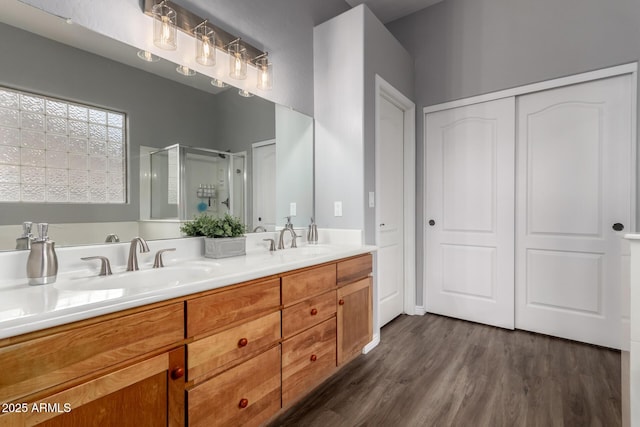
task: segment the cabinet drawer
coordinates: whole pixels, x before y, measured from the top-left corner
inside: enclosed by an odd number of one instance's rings
[[[331,291],[324,294],[309,299],[284,309],[282,313],[282,334],[285,339],[299,332],[309,328],[333,316],[336,312],[336,291]]]
[[[336,367],[336,319],[332,318],[282,343],[282,401],[283,407],[290,405],[335,371]]]
[[[372,254],[366,254],[361,256],[360,256],[343,261],[337,262],[337,285],[342,286],[349,283],[367,276],[372,272]]]
[[[282,302],[284,306],[289,305],[305,299],[311,296],[321,294],[336,287],[336,264],[332,264],[303,271],[282,277]]]
[[[221,292],[187,301],[187,336],[191,337],[228,326],[244,319],[249,318],[264,312],[280,308],[280,281],[276,278],[252,285]]]
[[[280,311],[268,315],[223,331],[217,334],[198,340],[187,345],[188,353],[188,380],[190,381],[208,373],[211,375],[228,364],[277,343],[281,336]]]
[[[6,374],[0,376],[0,402],[8,402],[20,397],[72,380],[163,347],[169,346],[184,339],[184,325],[183,302],[166,306],[57,333],[8,346],[0,349],[0,363]]]
[[[277,346],[193,388],[187,392],[189,426],[255,426],[259,425],[268,419],[280,409],[280,347]]]

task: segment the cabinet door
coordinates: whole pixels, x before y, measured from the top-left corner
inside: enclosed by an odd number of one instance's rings
[[[184,426],[184,348],[180,348],[116,371],[50,396],[27,404],[25,412],[6,414],[0,417],[0,425],[22,426],[67,427],[83,427],[93,425],[104,427],[175,426]]]
[[[338,289],[337,326],[337,350],[338,366],[350,360],[359,354],[364,346],[372,340],[372,279],[368,277]]]

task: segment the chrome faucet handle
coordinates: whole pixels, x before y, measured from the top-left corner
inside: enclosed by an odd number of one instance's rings
[[[298,237],[299,237],[292,229],[292,237],[291,248],[297,248],[296,239]]]
[[[158,250],[155,256],[154,261],[153,268],[159,268],[164,267],[164,263],[163,261],[162,254],[169,251],[174,251],[177,249],[175,248],[169,248],[165,249]]]
[[[120,241],[120,239],[118,235],[114,233],[111,233],[106,236],[105,243],[119,243]]]
[[[99,276],[105,276],[112,275],[112,272],[109,259],[105,256],[92,256],[88,257],[83,257],[80,259],[84,261],[97,260],[101,260],[101,267],[100,271]]]
[[[135,271],[139,270],[137,256],[136,252],[138,243],[140,243],[140,253],[146,253],[150,251],[150,250],[146,241],[141,237],[134,237],[131,241],[128,259],[127,266],[127,271]]]
[[[263,241],[267,241],[270,242],[269,249],[269,251],[276,251],[275,240],[273,239],[263,239]]]

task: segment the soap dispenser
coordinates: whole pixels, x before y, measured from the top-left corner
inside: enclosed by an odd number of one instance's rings
[[[31,244],[33,237],[31,232],[32,226],[32,222],[28,221],[24,221],[22,225],[23,229],[23,233],[22,236],[16,239],[16,250],[28,250],[31,248]]]
[[[48,233],[48,223],[37,223],[38,234],[38,238],[31,243],[31,247],[27,262],[27,276],[29,285],[40,285],[54,283],[56,280],[58,268],[58,262],[55,250],[55,242],[49,240]]]
[[[311,244],[317,244],[318,242],[318,231],[317,226],[314,221],[313,217],[312,216],[311,221],[311,222],[309,226],[307,237],[307,242]]]

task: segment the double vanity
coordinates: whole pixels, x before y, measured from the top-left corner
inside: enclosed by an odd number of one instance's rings
[[[355,244],[322,244],[270,252],[261,248],[247,251],[245,256],[217,260],[201,258],[202,238],[149,242],[153,253],[172,245],[177,250],[165,253],[165,267],[154,269],[143,259],[139,271],[122,272],[126,244],[111,247],[114,275],[100,277],[97,270],[86,271],[87,264],[77,263],[74,255],[83,248],[69,248],[69,255],[60,250],[61,272],[55,284],[31,287],[21,278],[0,281],[0,360],[6,371],[0,378],[0,425],[22,426],[123,425],[169,425],[174,426],[261,425],[299,400],[362,351],[372,339],[372,247]],[[85,252],[99,249],[84,247]]]

